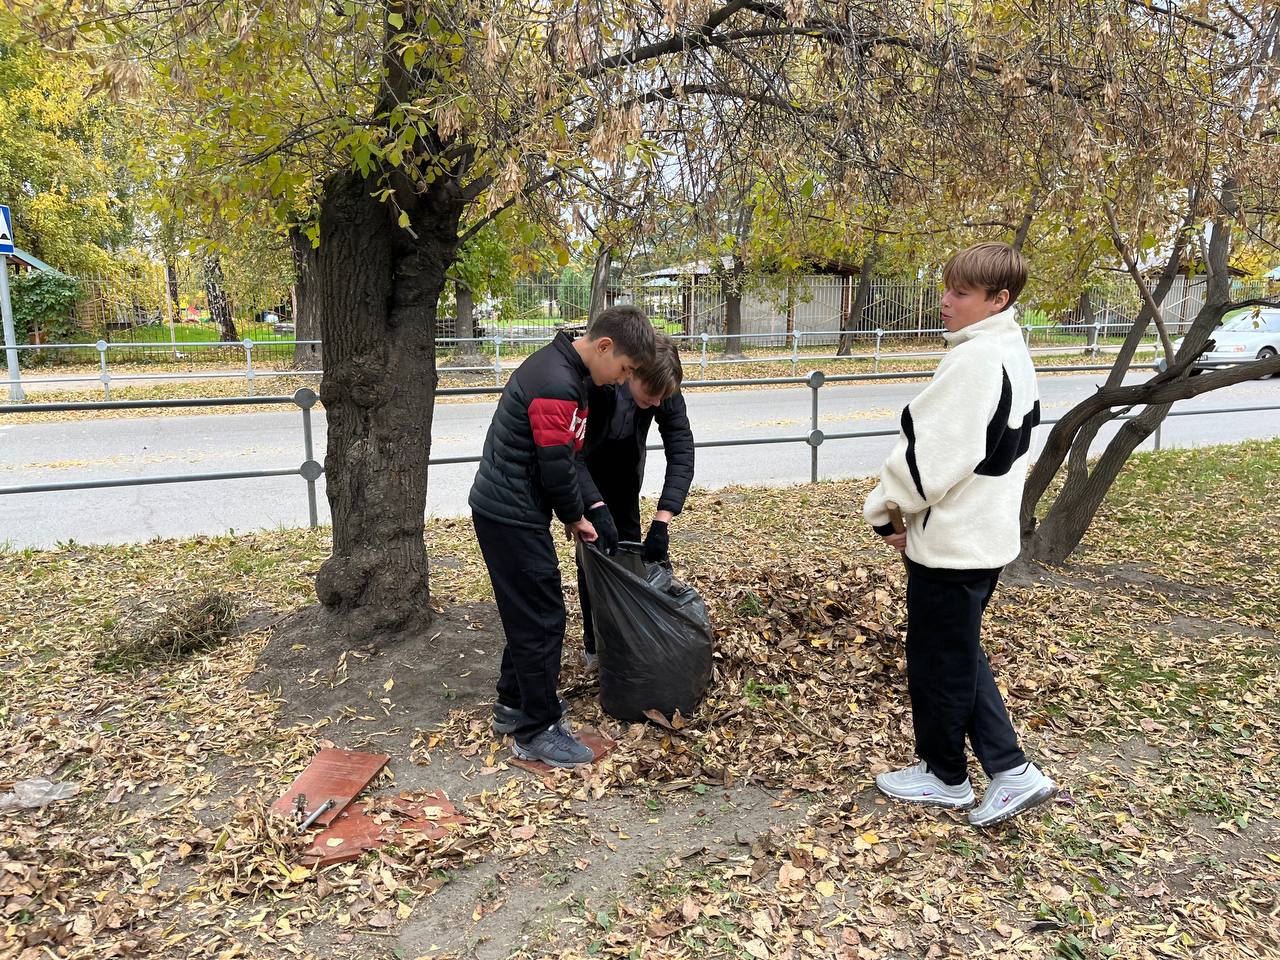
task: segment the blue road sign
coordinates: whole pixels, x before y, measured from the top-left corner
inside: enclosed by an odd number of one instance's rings
[[[14,241],[11,214],[8,206],[0,205],[0,254],[14,254]]]

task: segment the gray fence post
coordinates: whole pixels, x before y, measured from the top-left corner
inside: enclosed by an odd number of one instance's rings
[[[884,331],[878,328],[875,332],[874,363],[874,372],[878,373],[880,371],[881,343]]]
[[[1031,333],[1032,327],[1028,324],[1023,324],[1024,340],[1027,347],[1030,348]]]
[[[249,396],[254,396],[254,374],[252,362],[252,351],[254,344],[251,338],[246,338],[241,342],[245,353],[246,377],[246,389]]]
[[[793,331],[792,336],[793,341],[792,346],[791,371],[792,376],[796,376],[798,365],[799,341],[801,335],[799,331]]]
[[[816,483],[818,479],[819,449],[824,439],[823,432],[818,428],[819,418],[819,391],[826,377],[822,371],[814,370],[807,375],[807,384],[811,390],[811,429],[806,441],[811,446],[811,483]]]
[[[495,357],[494,366],[495,386],[503,386],[501,381],[502,375],[501,348],[502,338],[500,335],[495,334],[493,338]]]
[[[9,267],[7,257],[0,254],[0,324],[3,328],[3,340],[5,345],[6,363],[9,385],[9,398],[11,403],[21,403],[24,399],[24,393],[20,382],[19,359],[13,315],[11,305],[9,282]]]
[[[708,350],[709,335],[705,331],[701,335],[700,379],[705,380],[707,376]]]
[[[1163,421],[1157,424],[1154,434],[1154,448],[1157,452],[1161,450],[1161,442],[1162,438],[1161,433]]]
[[[321,464],[315,460],[311,416],[311,410],[318,398],[312,389],[304,387],[297,390],[293,395],[293,401],[301,409],[303,423],[304,445],[304,461],[300,467],[299,472],[306,482],[309,513],[309,526],[314,529],[318,524],[316,481],[323,472]]]
[[[1096,357],[1100,349],[1101,329],[1101,324],[1095,320],[1092,330],[1092,337],[1090,345],[1092,354]]]
[[[110,375],[108,369],[107,353],[108,345],[105,340],[100,339],[95,346],[99,352],[100,362],[100,379],[103,385],[103,391],[104,401],[110,401]]]

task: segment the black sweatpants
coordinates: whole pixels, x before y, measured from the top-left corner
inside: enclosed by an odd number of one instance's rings
[[[602,444],[588,460],[588,467],[604,501],[614,519],[620,541],[638,542],[642,540],[639,502],[641,479],[636,457],[637,449],[634,437]],[[588,653],[595,653],[595,642],[589,594],[583,570],[580,563],[576,572],[583,620],[584,646]]]
[[[909,562],[907,659],[908,681],[917,754],[937,777],[949,784],[961,784],[966,778],[965,735],[988,776],[1012,769],[1026,762],[980,642],[982,617],[997,584],[1000,570],[943,570]]]
[[[566,617],[559,565],[550,528],[536,529],[504,524],[473,513],[473,523],[492,584],[506,639],[497,689],[498,702],[521,710],[530,722],[513,733],[522,742],[561,719],[557,692]]]

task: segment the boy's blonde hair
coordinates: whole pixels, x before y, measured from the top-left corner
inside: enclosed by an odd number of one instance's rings
[[[1008,306],[1015,302],[1025,286],[1028,273],[1027,262],[1018,251],[1008,244],[1000,242],[983,242],[969,247],[954,255],[944,266],[943,279],[945,286],[952,289],[982,289],[989,301],[1003,289],[1009,292]]]
[[[637,377],[651,393],[665,400],[677,392],[682,382],[683,368],[676,342],[668,335],[661,333],[655,333],[654,360],[637,371]]]

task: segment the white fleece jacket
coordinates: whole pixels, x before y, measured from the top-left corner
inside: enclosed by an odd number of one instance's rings
[[[1009,563],[1020,553],[1019,511],[1028,465],[1031,434],[1041,418],[1035,372],[1012,307],[945,337],[950,348],[927,387],[903,409],[899,439],[881,470],[881,481],[866,500],[863,513],[879,534],[893,532],[885,502],[897,502],[907,522],[907,556],[922,566],[951,569],[993,569]]]

